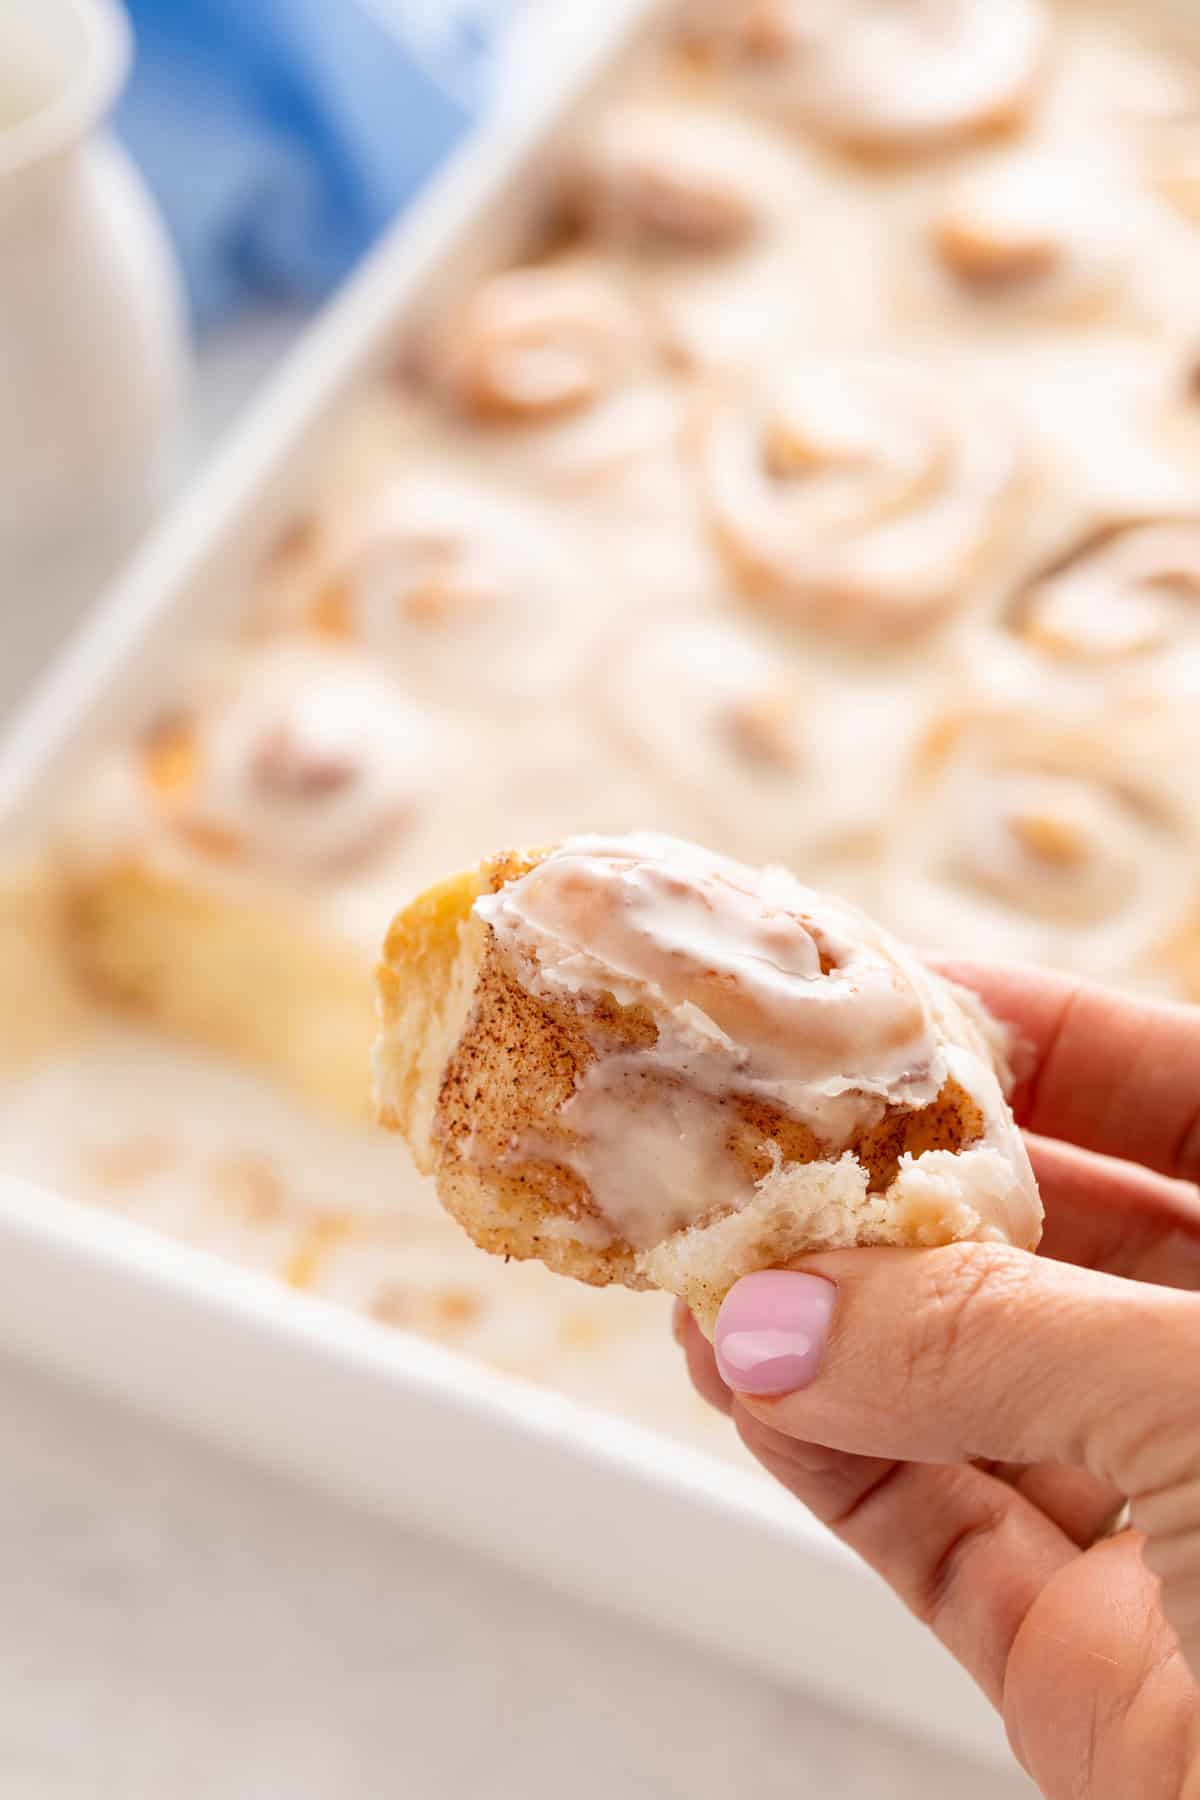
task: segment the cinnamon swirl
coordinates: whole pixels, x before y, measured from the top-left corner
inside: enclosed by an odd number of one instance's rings
[[[961,396],[929,372],[896,361],[813,357],[796,361],[762,386],[747,405],[736,399],[716,408],[702,448],[701,471],[712,533],[742,591],[775,615],[860,641],[900,637],[935,625],[970,598],[970,586],[1019,471],[1019,457],[1012,433],[976,395]]]
[[[1036,1244],[1041,1214],[1031,1171],[1003,1095],[1004,1067],[998,1034],[976,1005],[941,981],[853,908],[807,889],[782,869],[755,870],[675,840],[639,833],[625,838],[576,838],[547,853],[501,856],[421,897],[392,923],[380,972],[383,1028],[375,1059],[382,1122],[405,1134],[419,1166],[435,1173],[442,1201],[484,1249],[529,1258],[592,1283],[664,1288],[682,1296],[710,1329],[724,1293],[743,1274],[818,1247],[859,1243],[933,1244],[974,1237]]]

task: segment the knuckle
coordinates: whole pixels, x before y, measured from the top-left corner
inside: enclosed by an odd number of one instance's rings
[[[923,1289],[917,1303],[909,1345],[908,1381],[916,1389],[936,1381],[947,1364],[988,1354],[993,1345],[996,1326],[1006,1324],[1011,1331],[1013,1311],[1027,1277],[1020,1254],[1006,1245],[961,1242],[930,1253],[925,1267]]]
[[[738,1406],[734,1412],[735,1427],[744,1446],[787,1487],[798,1492],[815,1484],[819,1485],[840,1472],[850,1459],[846,1454],[803,1439],[797,1439],[772,1427]]]
[[[981,1555],[985,1557],[1010,1522],[1007,1503],[983,1504],[965,1514],[947,1535],[924,1572],[912,1600],[913,1610],[921,1621],[936,1632],[950,1611],[956,1608],[964,1583],[970,1584],[973,1567]]]
[[[1085,1447],[1089,1464],[1132,1501],[1138,1526],[1157,1538],[1200,1516],[1200,1428],[1197,1423],[1195,1369],[1200,1358],[1200,1313],[1193,1295],[1141,1289],[1131,1297],[1130,1340],[1142,1352],[1132,1367],[1125,1388],[1130,1403],[1099,1409]]]

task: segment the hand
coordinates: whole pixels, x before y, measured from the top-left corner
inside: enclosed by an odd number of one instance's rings
[[[775,1476],[877,1570],[962,1663],[1002,1712],[1014,1752],[1049,1800],[1173,1800],[1200,1795],[1200,1198],[1193,1184],[1200,1178],[1200,1010],[1144,1004],[1047,974],[955,966],[944,971],[972,987],[1032,1045],[1031,1069],[1014,1096],[1046,1204],[1046,1233],[1038,1257],[1001,1245],[961,1244],[933,1250],[859,1249],[810,1256],[795,1270],[750,1275],[732,1290],[718,1319],[715,1353],[685,1312],[676,1321],[696,1387],[731,1416],[748,1447]],[[1129,1527],[1110,1530],[1128,1500]]]

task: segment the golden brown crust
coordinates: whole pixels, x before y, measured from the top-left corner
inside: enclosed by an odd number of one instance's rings
[[[67,966],[82,992],[108,1006],[150,1018],[165,1028],[267,1071],[324,1109],[361,1123],[364,1114],[373,1029],[371,973],[353,947],[322,941],[282,906],[265,907],[199,888],[130,855],[92,873],[74,870],[60,897],[59,929]]]
[[[90,1022],[88,1007],[63,956],[61,904],[55,874],[37,857],[14,857],[0,865],[0,993],[4,995],[5,1029],[0,1035],[0,1070],[7,1072],[23,1068],[86,1031]]]
[[[489,930],[485,929],[470,1011],[442,1069],[430,1132],[431,1162],[443,1203],[482,1248],[510,1257],[539,1259],[555,1270],[599,1286],[616,1280],[637,1288],[649,1285],[634,1273],[632,1248],[622,1243],[595,1246],[571,1234],[571,1223],[596,1217],[585,1181],[553,1157],[553,1144],[571,1139],[557,1116],[597,1053],[592,1044],[610,1037],[614,1046],[640,1046],[653,1039],[656,1030],[644,1011],[604,1001],[588,1010],[586,1034],[581,1012],[528,994]],[[545,853],[509,854],[482,865],[476,892],[495,891],[535,867]],[[411,941],[412,927],[389,937],[385,963],[391,980],[405,980],[394,959]],[[518,1135],[545,1143],[546,1156],[513,1163],[510,1146]]]

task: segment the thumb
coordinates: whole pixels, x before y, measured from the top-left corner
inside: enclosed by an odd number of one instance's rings
[[[1156,1482],[1190,1455],[1184,1444],[1199,1419],[1200,1297],[1054,1262],[1002,1245],[969,1243],[928,1250],[857,1249],[805,1257],[802,1269],[754,1274],[735,1285],[720,1311],[714,1341],[722,1377],[754,1413],[788,1435],[847,1451],[913,1461],[954,1462],[981,1458],[1018,1462],[1054,1461],[1086,1467],[1128,1496]]]
[[[730,1291],[718,1318],[714,1341],[720,1373],[750,1413],[789,1437],[839,1450],[905,1461],[952,1463],[978,1459],[1023,1463],[1058,1462],[1086,1468],[1130,1500],[1133,1524],[1148,1536],[1147,1563],[1164,1581],[1168,1611],[1195,1670],[1200,1661],[1200,1297],[1054,1262],[999,1244],[959,1244],[937,1249],[857,1249],[805,1257],[802,1269],[747,1276]]]

